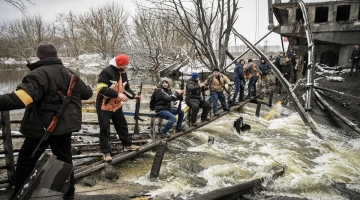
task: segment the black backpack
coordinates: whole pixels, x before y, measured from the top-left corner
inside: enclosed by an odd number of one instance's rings
[[[153,111],[155,110],[156,100],[156,93],[157,89],[155,89],[151,97],[150,104],[150,110]]]

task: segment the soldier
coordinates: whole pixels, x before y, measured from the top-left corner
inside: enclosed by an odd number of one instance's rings
[[[110,142],[110,119],[112,120],[115,129],[121,141],[125,151],[137,150],[141,147],[132,144],[132,140],[129,136],[127,122],[122,109],[122,102],[127,102],[130,97],[130,99],[141,98],[141,96],[136,95],[130,88],[128,81],[127,75],[125,71],[130,63],[130,60],[128,56],[124,54],[120,54],[111,60],[108,67],[102,70],[98,78],[96,107],[100,129],[100,151],[102,152],[104,161],[108,162],[112,161]]]
[[[65,94],[69,87],[70,77],[74,72],[66,68],[58,57],[56,48],[50,43],[46,42],[41,42],[37,48],[37,57],[41,60],[27,65],[30,71],[23,79],[22,83],[18,85],[16,91],[8,94],[0,95],[0,111],[26,108],[24,116],[21,123],[20,132],[26,137],[19,152],[16,171],[15,188],[13,193],[10,199],[13,199],[28,177],[31,173],[42,153],[50,146],[53,154],[61,161],[72,164],[71,141],[71,133],[81,129],[82,116],[81,109],[81,100],[88,100],[93,94],[92,89],[80,80],[73,91],[69,105],[65,110],[57,126],[47,140],[43,141],[37,153],[32,158],[31,156],[38,143],[52,120],[52,118],[59,109],[59,104],[62,100],[57,92],[59,91]],[[74,199],[75,186],[74,173],[72,172],[70,178],[70,186],[67,192],[62,199]]]

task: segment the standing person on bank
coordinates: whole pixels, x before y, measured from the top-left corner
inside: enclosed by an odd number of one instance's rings
[[[291,59],[288,57],[286,57],[286,64],[283,70],[282,74],[284,78],[288,81],[290,80],[291,76],[291,67],[292,69]],[[280,83],[278,91],[278,95],[281,95],[282,84]]]
[[[161,131],[161,138],[169,138],[170,136],[168,132],[172,127],[176,120],[175,114],[176,115],[178,115],[178,118],[175,130],[175,132],[181,132],[186,130],[182,128],[182,124],[184,116],[184,111],[182,110],[178,112],[176,107],[171,107],[171,101],[175,101],[179,99],[183,98],[183,90],[179,90],[173,94],[170,88],[170,80],[166,77],[161,79],[161,82],[156,90],[155,103],[155,110],[156,114],[168,120],[167,124],[165,126]]]
[[[357,75],[358,70],[359,72],[359,68],[360,54],[359,45],[355,45],[355,49],[352,52],[351,57],[349,61],[353,62],[352,63],[351,69],[350,71],[350,75],[349,73],[348,77],[352,76],[353,70],[355,66],[354,78],[355,77],[356,79]]]
[[[210,85],[211,89],[211,93],[213,100],[213,112],[215,116],[219,116],[220,114],[218,110],[218,101],[219,99],[223,110],[225,111],[229,111],[229,109],[226,103],[225,97],[223,91],[225,87],[225,84],[231,84],[231,82],[228,78],[228,77],[221,73],[220,72],[219,68],[214,68],[213,70],[213,74],[208,77],[205,82],[205,85]]]
[[[271,67],[270,67],[269,63],[267,63],[265,58],[261,58],[260,61],[258,68],[260,69],[261,73],[261,75],[258,81],[258,88],[261,89],[261,87],[263,80],[265,83],[266,89],[268,92],[270,88],[269,87],[269,82],[268,75],[271,71]]]
[[[203,109],[201,117],[201,122],[205,121],[209,121],[209,118],[207,118],[208,114],[210,110],[210,103],[204,99],[206,98],[201,96],[201,91],[202,87],[206,87],[203,89],[207,90],[208,88],[209,87],[205,86],[205,83],[203,82],[199,84],[199,75],[196,71],[192,73],[192,78],[188,80],[187,84],[186,85],[186,96],[185,101],[187,105],[191,108],[191,121],[193,126],[197,126],[197,115],[199,111],[199,108],[202,107]]]
[[[130,99],[141,98],[141,96],[136,95],[130,88],[127,77],[126,70],[130,62],[129,56],[121,54],[109,61],[109,66],[102,70],[98,78],[96,107],[100,129],[100,150],[103,155],[104,161],[108,162],[112,161],[110,142],[110,118],[112,121],[115,129],[121,141],[125,151],[130,151],[137,150],[141,147],[132,144],[132,140],[129,136],[127,122],[122,109],[122,102],[127,102],[130,97]]]
[[[239,104],[237,103],[236,102],[236,97],[240,91],[239,102],[244,100],[244,89],[245,85],[244,68],[245,63],[244,59],[241,59],[236,65],[234,69],[234,73],[233,78],[234,78],[235,90],[234,95],[232,99],[232,102],[231,106],[235,106]]]
[[[10,199],[14,199],[16,195],[34,168],[39,158],[49,145],[53,154],[61,161],[72,164],[71,141],[71,136],[72,132],[80,130],[82,121],[81,100],[88,100],[93,94],[91,87],[86,85],[81,79],[72,92],[71,100],[68,106],[65,110],[58,124],[47,140],[44,140],[40,146],[39,150],[33,158],[31,156],[41,138],[45,133],[44,129],[48,126],[59,109],[63,99],[56,93],[59,91],[65,95],[69,87],[71,76],[74,72],[66,68],[58,57],[56,48],[51,43],[45,42],[41,42],[37,48],[37,57],[41,60],[27,65],[30,71],[23,79],[14,92],[6,94],[0,95],[0,111],[3,111],[26,108],[21,124],[20,131],[25,137],[23,144],[19,151],[16,170],[15,181],[15,189]],[[70,186],[67,192],[62,199],[74,199],[75,186],[74,173],[72,172],[70,178]]]

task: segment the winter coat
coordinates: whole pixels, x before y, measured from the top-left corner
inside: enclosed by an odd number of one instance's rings
[[[119,92],[124,93],[129,99],[134,99],[135,94],[130,88],[130,84],[129,84],[126,72],[120,72],[118,67],[117,69],[116,64],[117,63],[113,63],[114,58],[109,64],[111,64],[100,72],[98,79],[97,91],[96,104],[96,110],[104,110],[111,111],[115,112],[117,109],[121,107],[121,101],[118,97]],[[121,76],[121,82],[120,79],[120,74]]]
[[[253,64],[251,61],[251,64],[250,62],[244,70],[247,74],[247,78],[249,79],[254,76],[260,76],[261,74],[261,72],[258,66],[257,65],[254,67],[253,68]]]
[[[167,89],[162,86],[162,83],[159,83],[156,90],[155,103],[155,111],[158,112],[162,110],[170,110],[171,106],[171,101],[174,101],[182,97],[181,95],[176,92],[174,93],[173,94],[170,88],[170,83]]]
[[[217,92],[222,92],[225,85],[225,83],[230,84],[231,82],[226,75],[220,73],[218,78],[214,77],[214,75],[212,74],[206,79],[205,84],[207,85],[209,84],[211,88],[211,90],[213,90]]]
[[[244,76],[244,72],[243,65],[242,65],[239,63],[237,63],[234,69],[234,73],[233,78],[236,79],[244,80],[245,79]]]
[[[27,106],[21,123],[20,132],[28,137],[36,138],[40,138],[45,134],[44,127],[48,127],[53,118],[59,109],[62,102],[61,98],[57,92],[59,91],[64,95],[66,95],[70,81],[70,75],[75,73],[63,66],[61,60],[55,57],[49,57],[51,58],[42,59],[34,63],[27,65],[31,71],[23,79],[22,83],[17,86],[17,91],[23,90],[32,98],[32,102]],[[70,102],[59,121],[59,123],[51,135],[60,135],[80,130],[81,128],[82,116],[81,107],[82,109],[81,100],[89,99],[93,94],[92,89],[81,80],[80,79],[72,93]],[[0,104],[5,105],[1,103],[4,95],[0,96]],[[0,109],[4,110],[1,105]]]
[[[199,83],[198,80],[191,78],[191,80],[190,78],[186,84],[186,96],[185,101],[188,102],[190,100],[200,100],[202,99],[201,94],[201,88]],[[207,87],[205,86],[204,86],[206,91]]]
[[[358,60],[360,56],[360,50],[355,48],[352,52],[351,56],[351,60]],[[355,58],[356,57],[358,58]]]
[[[292,67],[291,62],[292,61],[290,61],[286,62],[286,65],[285,65],[282,73],[284,77],[288,80],[290,80]]]
[[[262,63],[260,62],[258,66],[258,67],[260,70],[262,75],[266,75],[270,73],[271,71],[271,69],[269,63],[266,62],[266,59],[264,63]]]

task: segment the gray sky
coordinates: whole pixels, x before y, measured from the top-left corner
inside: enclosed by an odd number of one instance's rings
[[[269,32],[267,29],[268,23],[267,0],[243,0],[239,0],[239,4],[242,8],[238,11],[239,17],[235,25],[235,29],[252,43],[256,42],[255,38],[259,39]],[[27,10],[29,14],[40,14],[46,20],[53,21],[58,13],[66,13],[71,10],[77,13],[81,13],[86,11],[91,7],[95,7],[106,3],[110,1],[94,0],[31,0],[35,5],[26,2]],[[8,4],[4,0],[0,0],[0,20],[8,20],[19,19],[22,17],[22,13],[14,7]],[[269,45],[277,44],[281,44],[280,37],[278,34],[273,33],[268,36],[267,41]],[[128,12],[134,12],[134,5],[131,0],[118,0],[114,2],[122,3]],[[238,45],[242,43],[239,39],[236,39],[232,36],[230,45]],[[258,10],[259,10],[258,14],[259,30],[256,32],[256,24],[257,18],[256,9],[257,1],[259,2]],[[304,0],[304,2],[321,2],[324,0]],[[277,24],[275,16],[274,18],[275,24]],[[288,0],[283,0],[283,2],[288,2]]]

